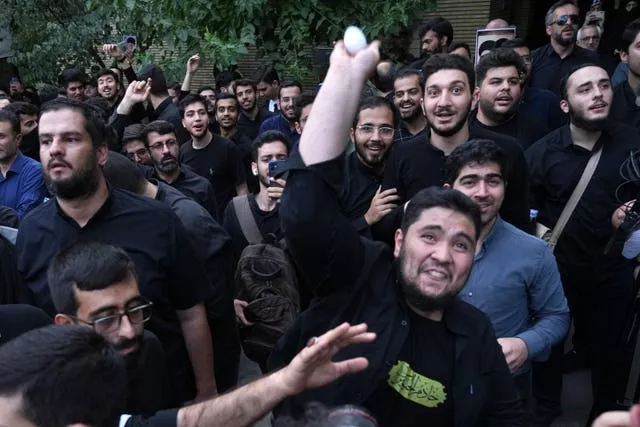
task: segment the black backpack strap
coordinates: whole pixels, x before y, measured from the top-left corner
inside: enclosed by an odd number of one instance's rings
[[[248,195],[241,195],[233,198],[232,203],[235,212],[243,234],[249,243],[250,244],[257,244],[263,242],[263,237],[260,231],[250,206],[249,202]]]

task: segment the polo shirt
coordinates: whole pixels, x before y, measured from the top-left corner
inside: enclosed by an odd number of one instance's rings
[[[19,152],[17,156],[4,177],[0,175],[0,205],[8,207],[15,210],[21,220],[31,210],[43,202],[46,192],[46,187],[41,165],[36,161],[26,156]]]
[[[33,294],[36,305],[51,315],[55,314],[47,280],[47,269],[50,261],[58,251],[80,241],[98,241],[123,248],[131,257],[135,265],[141,295],[154,303],[152,318],[146,325],[162,342],[175,384],[187,384],[193,381],[190,362],[176,311],[188,309],[212,297],[213,291],[205,272],[188,239],[185,229],[170,208],[159,202],[120,189],[111,189],[109,196],[103,205],[83,228],[60,209],[56,199],[51,199],[31,212],[20,225],[16,246],[17,263],[25,284]]]
[[[590,63],[599,64],[599,58],[597,54],[589,50],[580,47],[576,45],[571,53],[563,59],[556,53],[550,43],[535,50],[531,54],[532,60],[531,87],[547,89],[560,96],[560,81],[576,67],[583,64]]]

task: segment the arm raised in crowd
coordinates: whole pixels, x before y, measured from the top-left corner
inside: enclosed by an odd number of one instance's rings
[[[330,359],[343,348],[352,344],[372,342],[375,338],[375,333],[368,333],[366,323],[354,326],[345,323],[310,341],[306,347],[284,368],[272,374],[212,400],[180,409],[178,413],[178,427],[214,426],[243,426],[250,425],[265,415],[281,401],[306,389],[321,387],[349,373],[354,373],[367,369],[368,363],[365,358],[356,358],[335,363]]]
[[[313,106],[300,142],[299,155],[291,158],[290,173],[279,210],[283,229],[289,250],[312,293],[321,295],[352,285],[356,282],[364,257],[364,246],[358,233],[340,210],[338,198],[344,172],[344,161],[342,156],[348,142],[347,135],[353,119],[364,83],[369,73],[373,71],[379,57],[377,42],[353,56],[349,55],[343,43],[339,41],[332,54],[330,68]]]

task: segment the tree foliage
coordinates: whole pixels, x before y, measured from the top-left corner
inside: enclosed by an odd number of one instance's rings
[[[362,27],[370,40],[396,34],[402,25],[410,25],[411,19],[424,13],[436,1],[432,0],[224,0],[211,1],[191,0],[56,0],[0,0],[0,2],[12,2],[10,17],[16,55],[13,61],[32,78],[47,80],[59,72],[61,66],[71,63],[87,64],[96,62],[98,58],[96,47],[105,42],[117,41],[122,34],[137,34],[139,54],[143,60],[150,60],[149,47],[162,45],[162,55],[153,59],[166,67],[170,77],[174,69],[182,71],[187,57],[196,52],[223,68],[237,63],[247,52],[247,46],[255,46],[260,54],[285,67],[294,77],[303,77],[311,71],[311,46],[330,46],[332,41],[340,38],[346,26],[353,24]]]

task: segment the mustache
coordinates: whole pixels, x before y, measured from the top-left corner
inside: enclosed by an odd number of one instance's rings
[[[177,161],[177,158],[174,156],[170,154],[164,154],[161,160],[163,162],[172,160],[173,161]]]
[[[441,263],[432,259],[428,259],[428,260],[421,264],[419,268],[419,273],[423,273],[431,269],[436,269],[445,271],[448,276],[451,277],[453,276],[451,269],[450,263]]]
[[[64,160],[63,159],[54,157],[55,158],[50,159],[47,165],[47,169],[48,169],[52,168],[54,163],[61,163],[67,167],[69,168],[73,168],[72,167],[69,163]]]
[[[127,348],[135,345],[139,345],[141,338],[139,337],[134,337],[136,338],[128,339],[126,338],[121,340],[116,343],[112,344],[112,347],[117,351],[121,351]]]

